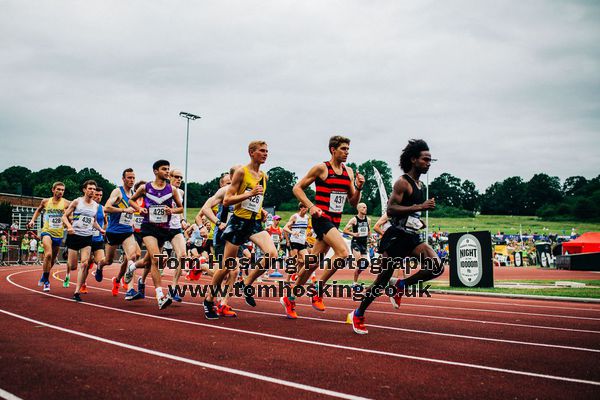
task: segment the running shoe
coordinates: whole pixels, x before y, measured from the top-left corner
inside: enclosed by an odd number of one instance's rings
[[[163,296],[162,298],[158,300],[158,304],[159,310],[162,310],[168,307],[172,302],[172,298],[169,296]]]
[[[219,305],[217,308],[217,313],[219,316],[228,317],[237,317],[237,315],[229,305]]]
[[[117,277],[113,277],[112,280],[112,289],[111,291],[113,296],[117,296],[119,292],[119,287],[120,287],[119,283],[116,278]]]
[[[177,302],[182,302],[182,298],[177,294],[174,294],[172,297],[173,300]]]
[[[312,306],[315,310],[320,311],[325,311],[325,307],[323,302],[323,298],[315,295],[316,296],[311,297],[311,300]]]
[[[287,318],[291,319],[295,319],[297,318],[297,314],[295,310],[295,301],[291,301],[288,297],[281,297],[280,299],[280,303],[284,306]]]
[[[69,286],[70,279],[70,275],[66,275],[66,276],[63,282],[63,286],[64,288],[68,288]]]
[[[143,297],[141,297],[142,299],[145,298],[145,283],[142,282],[142,277],[139,277],[138,280],[137,284],[138,286],[138,293]]]
[[[290,282],[294,283],[294,281],[295,283],[298,277],[297,273],[293,273],[290,277]]]
[[[360,317],[356,316],[356,309],[355,311],[351,311],[347,316],[346,323],[351,324],[355,333],[365,335],[363,334],[368,334],[368,331],[365,326],[365,318],[364,316]]]
[[[129,301],[134,300],[137,295],[138,297],[138,292],[134,289],[132,288],[128,290],[125,295],[125,300]]]
[[[136,268],[135,265],[136,264],[132,261],[130,261],[128,265],[123,279],[126,284],[129,284],[132,280],[134,276]]]
[[[94,272],[94,276],[97,282],[102,282],[103,278],[103,273],[102,269],[97,267],[95,271]]]
[[[72,298],[74,301],[78,302],[82,302],[82,300],[79,293],[75,293]]]
[[[37,286],[39,286],[39,287],[43,286],[45,282],[43,278],[41,278],[38,282]]]
[[[214,320],[219,319],[219,315],[215,312],[215,307],[214,302],[210,301],[208,301],[205,299],[203,303],[204,309],[205,318],[210,320]]]
[[[49,292],[50,290],[50,282],[44,282],[43,287],[43,291],[45,292]]]
[[[400,307],[402,298],[402,292],[400,291],[398,292],[392,296],[389,297],[389,299],[394,309],[398,309]]]
[[[315,275],[314,271],[310,278],[311,282],[314,284],[318,283],[317,282],[316,273]]]
[[[87,284],[83,284],[80,289],[80,293],[83,294],[88,294]]]
[[[248,291],[247,292],[247,288],[251,287],[250,285],[246,285],[242,282],[241,286],[243,291],[243,294],[246,304],[251,307],[256,307],[256,302],[252,294]]]

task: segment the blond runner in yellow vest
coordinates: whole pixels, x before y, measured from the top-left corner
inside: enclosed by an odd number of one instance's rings
[[[62,219],[65,210],[71,202],[63,198],[65,187],[64,183],[60,182],[55,182],[52,187],[52,197],[42,200],[27,226],[31,230],[34,226],[36,220],[42,212],[44,212],[41,239],[42,244],[44,248],[43,269],[43,274],[37,286],[43,286],[43,291],[50,291],[50,286],[49,277],[50,271],[56,261],[63,238],[64,234],[64,229]]]
[[[268,155],[268,147],[265,141],[252,141],[247,148],[250,158],[250,163],[234,172],[231,183],[225,194],[223,201],[224,206],[235,205],[233,215],[228,222],[222,237],[226,241],[222,263],[218,271],[214,274],[211,289],[216,292],[228,271],[227,266],[231,267],[231,260],[235,261],[239,246],[249,240],[256,244],[265,255],[261,262],[261,267],[253,271],[248,275],[243,283],[244,288],[251,285],[256,279],[266,271],[265,266],[270,266],[273,258],[277,257],[277,252],[270,235],[263,229],[262,222],[266,217],[266,213],[262,208],[267,179],[265,173],[260,170],[260,166],[265,163]],[[210,319],[218,319],[212,294],[209,290],[204,302],[205,318]],[[245,289],[244,294],[247,304],[254,307],[256,304],[250,291]]]

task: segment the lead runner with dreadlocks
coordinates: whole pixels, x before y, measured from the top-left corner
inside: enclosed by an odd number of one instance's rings
[[[436,253],[427,243],[422,241],[419,232],[425,226],[420,218],[421,212],[435,208],[435,202],[433,198],[427,200],[425,194],[425,185],[419,180],[420,176],[428,171],[432,160],[428,145],[424,140],[410,140],[400,156],[400,166],[405,173],[395,182],[392,194],[388,202],[387,214],[390,218],[391,225],[385,232],[381,240],[380,249],[382,256],[382,268],[374,283],[368,289],[359,307],[347,315],[347,323],[351,323],[356,334],[367,334],[364,313],[372,302],[383,293],[394,272],[391,258],[399,257],[403,258],[411,256],[427,258],[434,261],[431,265],[441,265]],[[398,304],[405,287],[433,279],[443,273],[443,267],[438,270],[423,269],[405,279],[400,279],[394,283],[396,294],[394,298]]]

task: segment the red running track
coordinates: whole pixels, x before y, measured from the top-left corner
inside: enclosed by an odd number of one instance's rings
[[[0,389],[23,399],[72,398],[213,398],[217,396],[256,398],[390,398],[426,396],[433,398],[600,398],[600,305],[594,304],[439,295],[428,298],[405,299],[400,310],[394,311],[385,297],[374,303],[366,316],[370,335],[358,336],[344,323],[345,315],[357,305],[350,299],[326,299],[327,310],[322,313],[312,310],[307,299],[299,299],[298,320],[286,320],[276,298],[259,298],[257,308],[249,309],[240,298],[231,300],[239,318],[206,321],[202,315],[201,298],[190,298],[163,311],[158,311],[150,286],[145,300],[125,302],[122,295],[111,297],[109,278],[98,284],[91,276],[88,280],[89,294],[84,295],[84,303],[78,304],[70,300],[74,288],[63,289],[59,278],[65,274],[63,265],[52,280],[52,291],[46,295],[37,285],[41,269],[34,267],[0,268],[0,357]],[[112,266],[104,275],[109,276],[116,270]]]

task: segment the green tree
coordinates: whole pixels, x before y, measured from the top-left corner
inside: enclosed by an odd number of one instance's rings
[[[526,185],[526,189],[524,197],[524,214],[531,215],[535,215],[535,214],[539,208],[547,204],[558,204],[562,199],[562,191],[559,178],[557,177],[552,177],[543,173],[535,174],[532,178]]]
[[[12,222],[12,207],[10,203],[6,202],[0,202],[0,223],[11,224]]]
[[[466,180],[461,184],[461,207],[466,210],[472,211],[476,211],[479,207],[480,195],[475,185],[472,181]]]
[[[292,190],[297,181],[296,174],[281,167],[273,167],[268,172],[268,177],[267,188],[264,200],[264,206],[270,207],[273,206],[279,208],[281,204],[290,202],[295,200]]]
[[[562,190],[564,196],[573,196],[578,190],[587,185],[588,182],[586,178],[582,176],[573,176],[566,179],[563,185]]]
[[[8,193],[31,196],[33,193],[33,188],[31,176],[32,172],[27,168],[20,166],[14,166],[8,168],[1,173],[0,179],[6,182]]]
[[[437,204],[460,208],[462,205],[462,197],[461,180],[448,173],[443,173],[432,181],[429,187],[429,197],[435,198]]]

